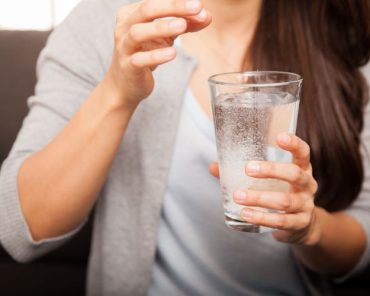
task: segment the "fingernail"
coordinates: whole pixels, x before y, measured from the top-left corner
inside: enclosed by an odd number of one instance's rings
[[[284,133],[282,133],[278,135],[278,140],[283,143],[286,144],[290,144],[291,142],[291,138],[288,134]]]
[[[247,173],[258,173],[260,170],[260,164],[258,162],[252,161],[250,162],[249,162],[246,168]]]
[[[241,191],[237,191],[235,192],[234,193],[234,199],[238,201],[243,201],[247,198],[247,194],[245,192]]]
[[[201,11],[196,17],[197,20],[203,21],[207,19],[207,13],[205,9],[202,9]]]
[[[252,219],[253,215],[252,211],[248,209],[244,209],[241,214],[241,217],[246,220],[247,220],[247,221]]]
[[[184,21],[180,20],[181,19],[177,19],[172,21],[171,21],[169,25],[171,29],[178,31],[184,29]]]
[[[188,0],[186,4],[186,9],[190,12],[197,12],[201,6],[201,4],[199,0]]]

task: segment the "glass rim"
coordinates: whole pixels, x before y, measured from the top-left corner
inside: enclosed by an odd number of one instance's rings
[[[208,78],[208,82],[211,84],[230,86],[251,87],[269,87],[289,85],[290,84],[304,81],[301,75],[292,72],[280,71],[271,71],[269,70],[265,71],[261,71],[255,70],[257,71],[230,72],[219,73],[213,75]],[[219,77],[230,75],[235,74],[246,76],[256,76],[256,74],[282,74],[287,75],[293,78],[290,80],[279,82],[246,83],[236,82],[228,82],[217,80],[215,80]]]

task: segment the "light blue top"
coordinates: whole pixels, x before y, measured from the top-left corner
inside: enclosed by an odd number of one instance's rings
[[[292,260],[288,246],[272,240],[271,233],[261,234],[248,234],[229,229],[225,226],[224,221],[221,190],[218,180],[210,175],[207,168],[209,163],[217,159],[214,130],[213,125],[199,105],[189,88],[186,92],[184,104],[181,114],[172,165],[163,204],[152,283],[148,295],[152,296],[169,295],[276,295],[282,294],[299,295],[305,294],[305,289],[298,277],[298,272]],[[267,291],[263,278],[270,282]],[[278,266],[282,272],[276,273]]]

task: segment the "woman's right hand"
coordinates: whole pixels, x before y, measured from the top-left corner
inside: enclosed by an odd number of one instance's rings
[[[115,30],[115,42],[112,63],[108,72],[104,80],[108,84],[110,89],[113,89],[118,96],[120,105],[131,107],[136,107],[139,102],[150,95],[154,87],[154,82],[152,72],[158,65],[171,61],[175,58],[176,52],[173,46],[174,39],[178,36],[184,33],[198,31],[209,25],[211,21],[211,16],[202,6],[200,0],[146,0],[122,7],[118,12]]]

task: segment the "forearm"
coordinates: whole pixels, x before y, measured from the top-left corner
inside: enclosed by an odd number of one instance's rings
[[[123,107],[119,103],[118,95],[111,90],[107,82],[103,81],[87,99],[75,115],[55,139],[43,149],[32,155],[24,162],[18,174],[18,187],[21,206],[32,235],[35,240],[39,240],[64,234],[72,230],[82,223],[92,208],[104,182],[121,141],[134,108]]]
[[[335,276],[339,276],[344,274],[353,268],[358,261],[366,246],[366,236],[362,227],[355,219],[346,214],[341,212],[333,213],[329,213],[323,209],[316,207],[315,214],[316,226],[311,230],[317,233],[313,234],[318,238],[317,242],[311,246],[293,245],[292,248],[295,255],[306,267],[316,272]]]
[[[176,52],[172,41],[179,35],[200,30],[210,24],[211,16],[204,11],[200,1],[191,6],[176,5],[166,0],[155,4],[157,9],[152,9],[152,5],[142,1],[123,6],[117,13],[111,66],[108,71],[109,79],[105,79],[87,100],[61,133],[46,147],[28,158],[23,164],[18,175],[18,187],[22,209],[34,239],[38,240],[63,234],[73,229],[83,221],[91,209],[103,184],[132,114],[140,102],[151,94],[154,88],[153,69],[176,58]],[[125,94],[119,102],[125,102],[125,107],[117,103],[116,94],[121,95],[123,90]],[[167,17],[159,22],[154,20]],[[172,21],[173,16],[178,17]],[[107,88],[106,83],[111,84]]]

